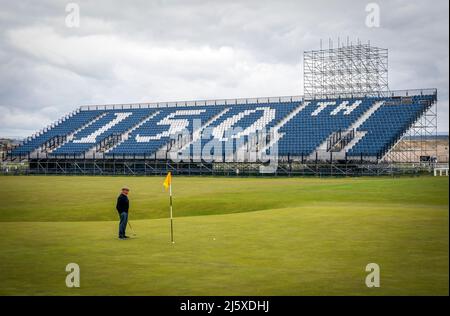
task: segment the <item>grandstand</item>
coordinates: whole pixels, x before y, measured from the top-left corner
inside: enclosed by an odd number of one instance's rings
[[[262,166],[277,164],[272,172],[279,174],[358,174],[392,172],[392,158],[387,170],[384,163],[388,161],[389,154],[402,138],[422,120],[437,103],[437,89],[398,91],[378,91],[373,88],[387,88],[387,51],[360,44],[326,50],[321,52],[305,53],[305,63],[310,69],[305,73],[305,91],[314,91],[304,96],[129,104],[83,106],[27,139],[19,146],[8,153],[8,160],[29,160],[31,173],[130,174],[160,174],[172,169],[174,173],[191,174],[259,174]],[[358,63],[347,62],[352,58],[358,58]],[[355,69],[349,69],[348,64],[357,65]],[[329,63],[328,78],[324,71]],[[310,68],[314,65],[320,64],[320,69]],[[336,73],[346,75],[336,79]],[[338,67],[341,62],[344,71]],[[384,76],[373,75],[378,72]]]
[[[212,157],[211,163],[227,162],[248,163],[248,156],[238,154],[240,150],[246,153],[255,148],[251,142],[259,132],[267,131],[266,142],[258,145],[269,154],[276,146],[278,160],[322,161],[334,156],[335,159],[357,159],[365,161],[381,161],[389,151],[411,127],[437,100],[436,90],[422,90],[418,95],[410,95],[408,91],[394,92],[388,97],[372,97],[306,100],[302,97],[274,98],[251,100],[196,101],[192,106],[189,102],[81,107],[35,135],[26,139],[23,144],[10,152],[12,158],[53,161],[64,160],[164,160],[178,154],[186,160],[202,160],[201,157]],[[199,149],[200,157],[195,157],[195,148]],[[235,159],[227,159],[230,153]]]

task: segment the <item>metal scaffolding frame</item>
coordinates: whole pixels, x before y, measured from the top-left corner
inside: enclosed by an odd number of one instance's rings
[[[438,155],[437,122],[437,100],[429,106],[428,110],[419,117],[406,132],[402,135],[381,160],[385,162],[393,164],[412,163],[428,165],[430,163],[436,164]]]
[[[4,175],[122,175],[145,176],[161,176],[170,171],[175,175],[199,176],[268,177],[278,176],[282,177],[301,176],[326,177],[365,176],[372,176],[417,175],[430,172],[430,166],[422,164],[415,166],[404,164],[375,163],[362,158],[355,158],[335,161],[332,157],[329,161],[313,160],[304,161],[288,160],[280,161],[278,167],[275,172],[269,174],[260,172],[261,163],[237,163],[175,162],[167,160],[141,159],[143,158],[129,159],[55,159],[41,158],[28,160],[27,165],[20,168],[11,166],[7,170],[2,168],[0,173]]]
[[[364,44],[359,42],[355,45],[351,44],[342,45],[339,43],[337,48],[332,47],[332,43],[330,40],[330,47],[326,49],[313,50],[304,52],[303,59],[304,94],[306,99],[315,99],[338,98],[344,95],[349,95],[354,97],[361,96],[379,96],[380,91],[389,91],[388,82],[388,49],[371,46],[370,43]]]

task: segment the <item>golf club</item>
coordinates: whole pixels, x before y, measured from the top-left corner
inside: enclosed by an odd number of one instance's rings
[[[132,235],[132,236],[136,236],[136,233],[134,231],[134,229],[133,229],[131,224],[129,220],[128,222],[127,222],[130,228]]]

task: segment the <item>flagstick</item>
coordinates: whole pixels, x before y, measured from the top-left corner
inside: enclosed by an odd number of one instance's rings
[[[171,242],[174,243],[173,232],[173,215],[172,198],[172,189],[171,182],[169,186],[170,198],[170,218],[171,234]]]

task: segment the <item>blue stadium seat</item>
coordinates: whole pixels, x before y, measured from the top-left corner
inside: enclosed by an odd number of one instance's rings
[[[57,124],[30,138],[12,151],[12,155],[27,155],[55,137],[68,136],[66,142],[50,151],[48,155],[79,155],[94,149],[96,145],[113,135],[127,136],[105,151],[105,156],[124,155],[151,155],[170,146],[178,136],[183,134],[187,139],[180,151],[189,154],[196,147],[213,154],[215,149],[224,152],[226,148],[232,148],[233,153],[237,151],[239,146],[249,141],[249,135],[264,130],[268,131],[276,127],[280,136],[275,140],[280,156],[308,156],[315,152],[335,132],[348,130],[358,122],[355,132],[361,132],[363,136],[346,149],[349,156],[373,156],[380,157],[385,154],[429,107],[435,101],[436,95],[415,95],[405,99],[390,97],[375,97],[317,100],[305,102],[291,102],[215,105],[128,109],[79,110],[60,120]],[[200,138],[196,136],[198,130],[208,131]],[[212,140],[218,146],[206,147]]]
[[[73,115],[69,117],[60,120],[60,123],[54,127],[34,137],[31,137],[27,140],[20,146],[16,148],[12,151],[12,155],[16,156],[21,155],[26,155],[30,153],[39,147],[46,142],[57,136],[61,136],[69,134],[75,131],[96,118],[103,113],[103,111],[93,110],[88,111],[80,111]]]

